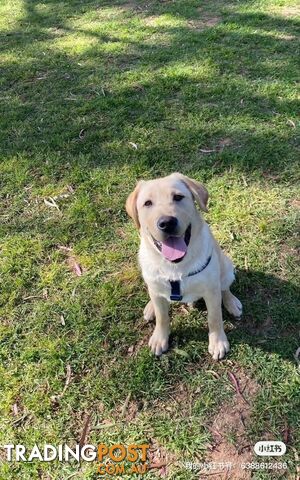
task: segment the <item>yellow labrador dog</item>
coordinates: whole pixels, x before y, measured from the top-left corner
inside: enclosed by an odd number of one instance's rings
[[[230,286],[234,279],[234,267],[231,260],[224,254],[195,205],[195,200],[202,211],[207,211],[208,192],[202,184],[179,173],[174,173],[166,177],[148,181],[140,181],[127,199],[126,210],[140,231],[141,242],[139,252],[139,261],[143,277],[148,287],[150,299],[144,311],[144,319],[149,320],[156,318],[156,326],[148,344],[154,354],[159,356],[168,349],[168,341],[170,332],[169,303],[173,301],[192,303],[201,298],[205,299],[208,315],[209,337],[209,352],[215,360],[221,359],[229,350],[229,344],[223,328],[222,311],[222,302],[229,313],[236,317],[240,317],[242,313],[242,304],[230,291]]]

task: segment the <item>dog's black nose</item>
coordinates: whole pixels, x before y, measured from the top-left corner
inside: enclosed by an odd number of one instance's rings
[[[157,224],[158,228],[165,233],[171,234],[174,233],[175,230],[178,224],[178,221],[176,217],[170,216],[162,216],[158,219]]]

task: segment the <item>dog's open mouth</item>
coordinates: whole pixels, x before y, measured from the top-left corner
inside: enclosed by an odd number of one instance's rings
[[[184,235],[180,237],[171,235],[167,239],[163,241],[159,241],[155,239],[151,234],[151,236],[156,247],[167,260],[174,262],[180,262],[186,254],[188,245],[190,241],[191,235],[191,226],[190,224],[186,230]]]

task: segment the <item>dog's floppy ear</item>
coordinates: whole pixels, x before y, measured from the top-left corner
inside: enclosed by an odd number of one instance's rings
[[[184,175],[179,173],[174,173],[173,175],[175,176],[183,182],[188,187],[192,194],[195,200],[203,211],[208,212],[207,205],[208,200],[209,196],[207,189],[199,182]]]
[[[137,205],[137,199],[141,186],[144,182],[143,181],[139,181],[136,186],[132,193],[131,192],[126,201],[126,210],[128,214],[134,221],[135,225],[139,228],[140,228],[140,224],[138,216]]]

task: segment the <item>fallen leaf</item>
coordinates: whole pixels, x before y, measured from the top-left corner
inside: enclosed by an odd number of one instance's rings
[[[184,350],[176,348],[175,349],[174,347],[173,352],[183,357],[187,357],[185,358],[189,357],[189,354]]]
[[[231,379],[234,386],[238,395],[242,398],[245,403],[249,405],[249,403],[244,397],[240,389],[240,387],[237,379],[233,373],[232,372],[228,372],[228,377]]]
[[[52,208],[56,208],[59,212],[60,210],[57,204],[53,198],[51,197],[48,198],[51,200],[44,199],[44,203],[48,206]]]
[[[220,377],[218,373],[213,370],[207,370],[207,373],[211,373],[215,378],[219,379]]]
[[[198,150],[202,153],[208,154],[211,153],[216,152],[216,149],[200,149]]]
[[[19,412],[18,413],[18,408],[17,403],[15,403],[12,408],[13,410],[13,415],[16,416],[17,416]]]
[[[131,391],[127,396],[121,410],[121,416],[122,418],[125,414],[128,407],[131,396]]]
[[[159,473],[162,477],[165,477],[167,474],[167,470],[166,465],[163,465],[160,470]]]
[[[26,413],[19,418],[13,421],[11,425],[16,426],[20,425],[23,421],[30,417],[28,413]]]
[[[90,426],[91,414],[88,414],[86,417],[83,430],[80,438],[79,442],[80,450],[85,444],[86,446],[88,435],[90,430]]]
[[[72,248],[71,247],[67,247],[62,245],[59,245],[58,248],[63,251],[70,252],[72,251]]]
[[[219,141],[219,146],[222,147],[228,146],[232,145],[232,141],[231,138],[227,137],[222,139]]]
[[[291,126],[292,128],[296,128],[296,126],[294,122],[290,119],[288,119],[286,123],[286,124]]]
[[[248,187],[248,184],[244,175],[242,175],[242,179],[245,187]]]
[[[134,345],[133,345],[129,347],[128,350],[128,354],[131,356],[133,354],[134,350]]]
[[[82,270],[80,266],[77,261],[76,261],[74,257],[73,258],[72,256],[68,258],[68,263],[71,269],[75,274],[75,275],[80,276],[82,275]]]
[[[95,430],[102,429],[110,428],[115,426],[115,423],[107,420],[105,420],[101,423],[103,424],[99,424],[94,427]]]
[[[68,387],[71,382],[71,375],[72,377],[71,367],[69,363],[66,368],[67,372],[66,373],[66,379],[65,384],[63,390],[60,394],[56,395],[52,395],[50,398],[53,403],[55,403],[59,401],[63,396]]]

